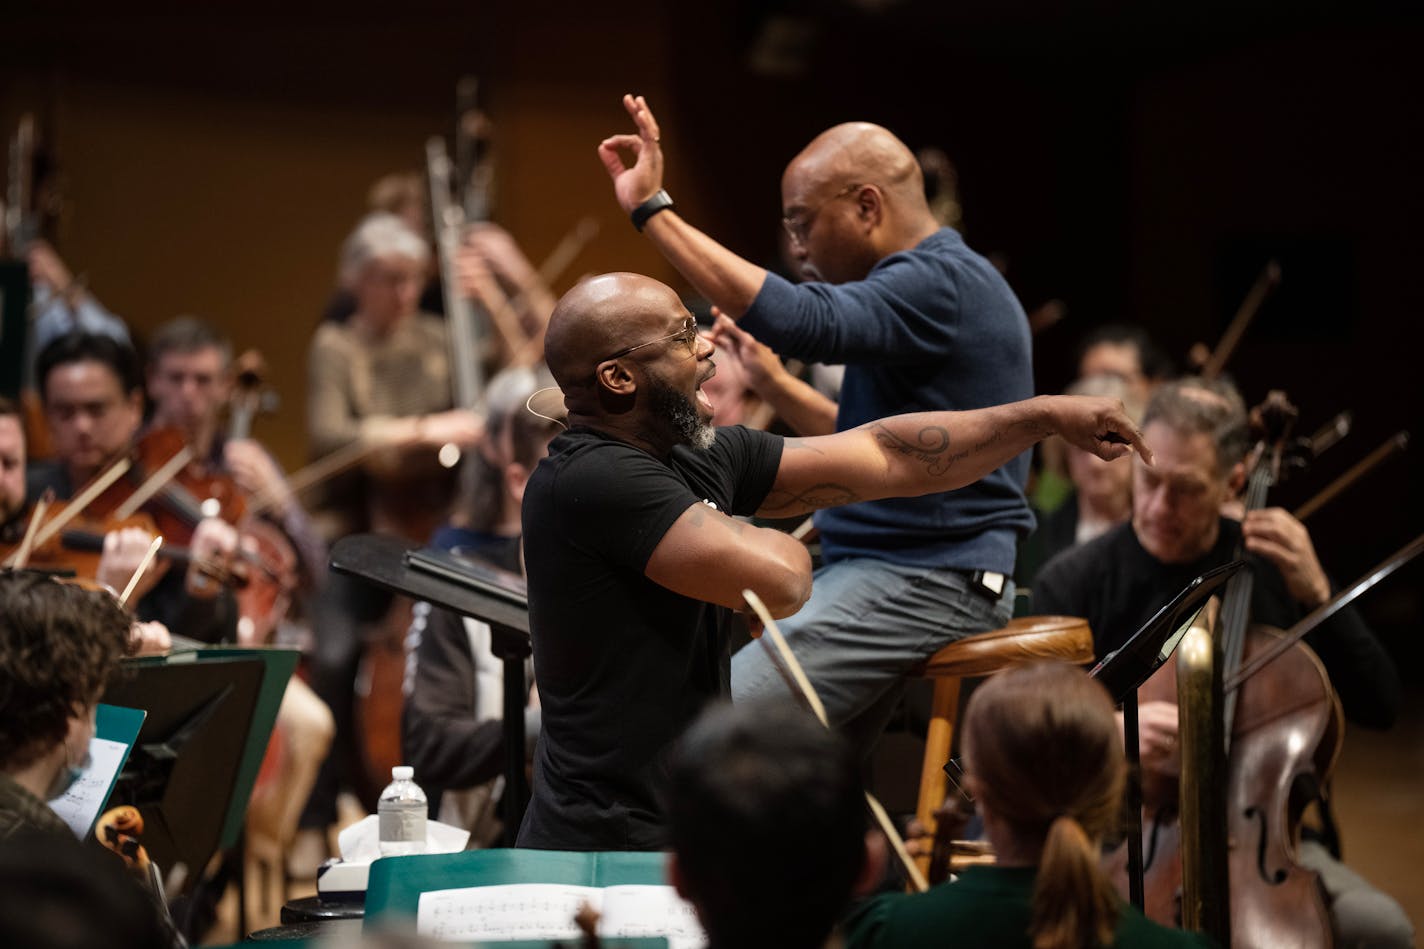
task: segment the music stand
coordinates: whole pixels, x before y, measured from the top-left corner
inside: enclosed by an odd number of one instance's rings
[[[397,538],[376,534],[358,534],[339,539],[330,550],[331,570],[353,576],[395,593],[422,600],[490,625],[492,652],[503,661],[504,677],[503,733],[505,746],[505,846],[513,846],[529,798],[524,761],[525,736],[524,713],[526,686],[523,661],[531,655],[527,598],[521,578],[438,551],[417,548]]]
[[[23,387],[27,357],[30,352],[28,309],[30,301],[30,278],[28,264],[22,259],[0,259],[0,394],[14,398],[18,401]]]
[[[123,672],[104,690],[103,703],[143,709],[148,713],[132,752],[115,785],[111,803],[136,805],[144,818],[143,844],[153,860],[168,871],[181,862],[187,869],[185,891],[198,882],[213,854],[237,845],[251,790],[275,721],[280,699],[298,658],[293,650],[194,650],[124,661]]]
[[[1208,571],[1195,578],[1124,643],[1101,659],[1089,674],[1103,684],[1124,712],[1124,750],[1128,765],[1127,806],[1128,879],[1130,901],[1140,910],[1144,905],[1141,824],[1142,793],[1141,786],[1137,691],[1170,657],[1209,599],[1224,587],[1227,581],[1246,565],[1245,560],[1236,560]]]

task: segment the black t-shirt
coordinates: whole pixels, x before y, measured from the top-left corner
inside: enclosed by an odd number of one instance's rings
[[[1095,653],[1100,657],[1123,643],[1196,576],[1233,559],[1241,543],[1241,529],[1238,521],[1221,517],[1218,541],[1201,559],[1189,564],[1163,564],[1140,545],[1130,523],[1115,527],[1099,538],[1061,553],[1040,570],[1033,586],[1033,610],[1039,614],[1062,614],[1087,618],[1093,632]],[[1392,724],[1399,708],[1401,685],[1393,660],[1354,610],[1346,608],[1308,634],[1305,641],[1321,657],[1349,719],[1364,726],[1383,728]],[[1292,599],[1277,568],[1253,555],[1246,557],[1253,572],[1252,621],[1287,629],[1304,616],[1304,609]]]
[[[664,846],[659,795],[666,779],[665,751],[710,699],[728,693],[729,659],[726,628],[732,611],[674,593],[645,577],[645,566],[667,530],[693,504],[706,501],[730,516],[755,512],[771,488],[780,462],[782,438],[737,427],[721,428],[707,452],[677,447],[666,461],[589,428],[577,427],[555,439],[527,485],[523,503],[523,526],[535,671],[543,712],[543,729],[536,755],[533,796],[518,838],[519,846],[568,850],[649,850]]]

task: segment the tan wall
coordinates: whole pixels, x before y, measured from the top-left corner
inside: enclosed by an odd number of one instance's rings
[[[97,26],[69,52],[57,49],[33,63],[0,65],[0,117],[8,134],[21,110],[36,110],[53,140],[67,180],[67,210],[59,236],[61,253],[107,306],[127,320],[139,336],[180,312],[206,316],[231,335],[237,348],[258,347],[266,357],[283,404],[279,416],[258,421],[257,432],[290,468],[304,462],[305,353],[318,316],[332,288],[339,244],[361,213],[370,182],[389,171],[423,167],[425,139],[448,130],[455,78],[478,63],[473,46],[440,39],[439,28],[404,26],[381,63],[367,66],[331,52],[290,51],[275,36],[250,34],[251,60],[214,54],[213,74],[194,74],[204,56],[183,43],[190,31],[169,25],[163,34],[117,20],[108,39]],[[656,41],[657,19],[604,18],[551,46],[536,15],[505,11],[504,42],[484,58],[492,73],[482,79],[482,96],[496,124],[498,185],[496,215],[538,264],[581,217],[593,215],[601,232],[554,284],[562,292],[582,273],[634,268],[670,280],[675,276],[625,222],[594,151],[599,139],[628,125],[617,99],[630,86],[666,103],[665,60]],[[642,38],[645,53],[613,69],[600,62],[600,49]],[[261,65],[283,57],[324,56],[310,84],[291,79],[306,72],[288,61],[263,74]],[[376,48],[384,39],[374,26],[356,38]],[[172,65],[153,64],[166,48],[175,50]]]

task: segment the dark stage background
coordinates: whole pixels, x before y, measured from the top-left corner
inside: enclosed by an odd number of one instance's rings
[[[68,200],[57,238],[61,254],[139,334],[184,311],[205,315],[269,358],[285,408],[257,430],[290,468],[302,463],[305,347],[334,279],[337,249],[379,174],[421,166],[425,136],[449,131],[456,78],[476,74],[497,133],[497,219],[540,261],[581,216],[595,215],[603,230],[555,286],[562,291],[582,273],[628,268],[679,281],[621,217],[593,149],[602,136],[629,127],[617,100],[624,90],[645,93],[661,119],[671,190],[689,218],[753,259],[774,261],[780,168],[819,129],[860,117],[888,125],[912,146],[940,145],[958,165],[969,243],[1006,259],[1009,277],[1028,309],[1054,297],[1067,303],[1068,318],[1036,339],[1040,391],[1054,391],[1068,381],[1076,338],[1101,321],[1143,322],[1179,361],[1193,342],[1215,340],[1266,260],[1278,258],[1285,276],[1231,365],[1250,402],[1283,387],[1300,406],[1306,431],[1345,407],[1356,412],[1356,433],[1278,496],[1297,504],[1399,428],[1418,428],[1422,412],[1418,338],[1424,187],[1420,186],[1424,23],[1406,4],[1245,2],[1048,4],[1039,0],[972,4],[914,1],[659,4],[636,0],[611,7],[572,2],[363,5],[141,5],[139,13],[86,4],[10,5],[0,40],[0,117],[8,131],[22,111],[36,112],[64,171]],[[1420,531],[1424,458],[1415,450],[1324,510],[1313,523],[1328,570],[1349,580]],[[1418,660],[1421,567],[1415,564],[1370,596],[1363,607],[1403,661]]]

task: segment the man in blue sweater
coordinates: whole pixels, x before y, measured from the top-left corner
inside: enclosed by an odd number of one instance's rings
[[[819,136],[789,164],[782,178],[783,220],[808,283],[796,286],[732,253],[678,215],[662,186],[663,162],[657,123],[642,97],[625,96],[624,104],[638,132],[609,137],[598,147],[619,201],[638,227],[695,288],[744,329],[786,356],[848,364],[834,428],[843,431],[896,413],[974,409],[1026,399],[1032,395],[1030,338],[1025,314],[1002,277],[953,230],[940,227],[929,210],[918,165],[908,148],[884,128],[859,122],[837,126]],[[1011,617],[1013,564],[1018,539],[1034,526],[1023,490],[1030,460],[1024,453],[960,492],[851,504],[817,513],[826,565],[817,573],[812,599],[782,626],[836,724],[864,751],[870,750],[900,694],[904,672],[953,639],[1000,627]],[[745,649],[732,659],[732,689],[737,700],[786,688],[760,649]],[[902,448],[929,456],[948,448],[925,431]]]

